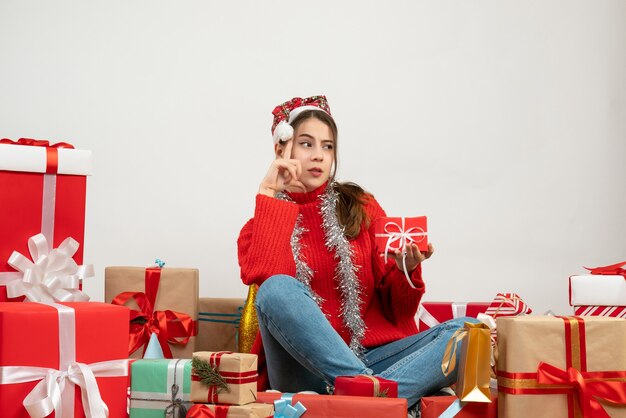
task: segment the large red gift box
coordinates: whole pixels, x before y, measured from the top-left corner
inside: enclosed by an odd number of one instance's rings
[[[436,325],[452,319],[466,316],[476,318],[480,313],[484,313],[489,307],[492,302],[472,302],[468,303],[448,302],[422,302],[418,309],[415,319],[420,332],[433,327]]]
[[[37,303],[5,303],[0,303],[0,410],[3,417],[28,418],[29,414],[22,403],[36,404],[52,392],[51,401],[55,399],[54,390],[61,392],[60,401],[61,413],[52,413],[49,417],[65,418],[70,417],[81,418],[86,416],[79,386],[72,383],[82,381],[81,385],[90,388],[89,404],[92,408],[90,415],[96,417],[101,406],[100,396],[108,408],[109,417],[126,417],[127,412],[128,363],[127,359],[129,308],[94,302],[63,303],[50,305]],[[39,407],[45,409],[45,401]],[[93,375],[97,384],[94,389]],[[49,416],[46,410],[42,416]]]
[[[338,376],[335,380],[335,388],[333,393],[336,395],[351,396],[389,397],[394,398],[398,397],[398,387],[397,382],[379,377],[364,375],[358,375],[354,376]]]
[[[5,286],[7,282],[21,278],[20,274],[7,263],[14,250],[25,255],[29,254],[28,239],[40,233],[44,234],[52,248],[57,248],[66,238],[71,237],[81,245],[73,257],[77,264],[82,265],[85,213],[86,175],[91,175],[91,151],[70,149],[71,145],[62,143],[50,145],[45,141],[37,141],[24,139],[14,142],[3,138],[0,142],[0,219],[0,302],[8,300]],[[10,301],[22,300],[15,298]]]
[[[498,395],[496,390],[491,390],[491,403],[479,402],[458,402],[457,396],[443,396],[423,397],[421,400],[420,411],[421,409],[421,418],[433,418],[440,417],[443,413],[447,411],[448,415],[460,418],[497,418],[497,401]],[[459,411],[453,415],[454,411]],[[456,402],[454,406],[451,405]]]
[[[284,394],[277,392],[257,392],[257,402],[273,404],[275,400],[284,399],[291,400],[292,404],[302,403],[306,409],[306,411],[303,417],[310,418],[325,418],[329,417],[338,418],[352,418],[356,417],[365,418],[406,418],[407,414],[407,400],[404,398],[384,398],[362,397],[331,395],[295,394]]]
[[[426,252],[428,249],[427,216],[421,216],[419,217],[383,217],[376,220],[375,227],[375,240],[378,252],[382,254],[391,255],[397,250],[403,250],[406,244],[415,243],[421,252]]]

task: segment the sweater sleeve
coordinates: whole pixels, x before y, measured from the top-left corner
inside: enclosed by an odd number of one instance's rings
[[[299,211],[296,204],[259,194],[256,197],[255,216],[245,224],[240,233],[238,240],[238,259],[241,271],[241,279],[246,284],[260,284],[266,279],[276,274],[282,274],[295,275],[295,266],[290,241]]]
[[[425,291],[425,286],[422,276],[421,264],[409,275],[414,288],[410,286],[404,273],[397,266],[394,259],[390,256],[385,264],[384,258],[376,251],[375,236],[375,228],[376,220],[387,215],[372,196],[365,206],[370,220],[369,232],[372,243],[372,264],[377,288],[385,315],[393,322],[400,325],[407,320],[412,320],[417,310],[421,298]]]

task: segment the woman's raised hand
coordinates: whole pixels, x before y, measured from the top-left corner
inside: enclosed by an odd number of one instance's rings
[[[434,253],[434,248],[430,242],[428,245],[428,251],[421,253],[416,244],[410,244],[405,247],[406,257],[406,264],[407,272],[410,274],[417,266],[419,264],[430,257]],[[399,250],[394,251],[394,257],[396,262],[397,268],[404,272],[403,261],[403,252]]]
[[[293,144],[293,138],[286,142],[282,157],[278,157],[272,162],[268,171],[265,177],[262,181],[259,188],[259,194],[263,194],[272,197],[276,196],[276,193],[285,191],[306,192],[305,186],[298,180],[302,170],[301,164],[299,160],[288,158],[284,158],[284,156],[290,157]]]

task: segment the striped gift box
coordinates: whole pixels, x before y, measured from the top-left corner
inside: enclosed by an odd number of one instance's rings
[[[527,314],[530,314],[532,311],[522,299],[516,293],[498,293],[489,307],[484,313],[495,318],[505,316],[515,316]]]
[[[626,306],[574,306],[574,315],[579,316],[600,316],[607,317],[626,318]]]

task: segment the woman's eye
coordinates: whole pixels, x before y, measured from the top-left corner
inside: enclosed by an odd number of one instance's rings
[[[324,146],[324,149],[331,150],[333,149],[333,145],[332,144],[328,144]]]
[[[300,145],[304,147],[310,147],[311,145],[311,143],[306,141],[302,141],[301,143],[300,141]]]

